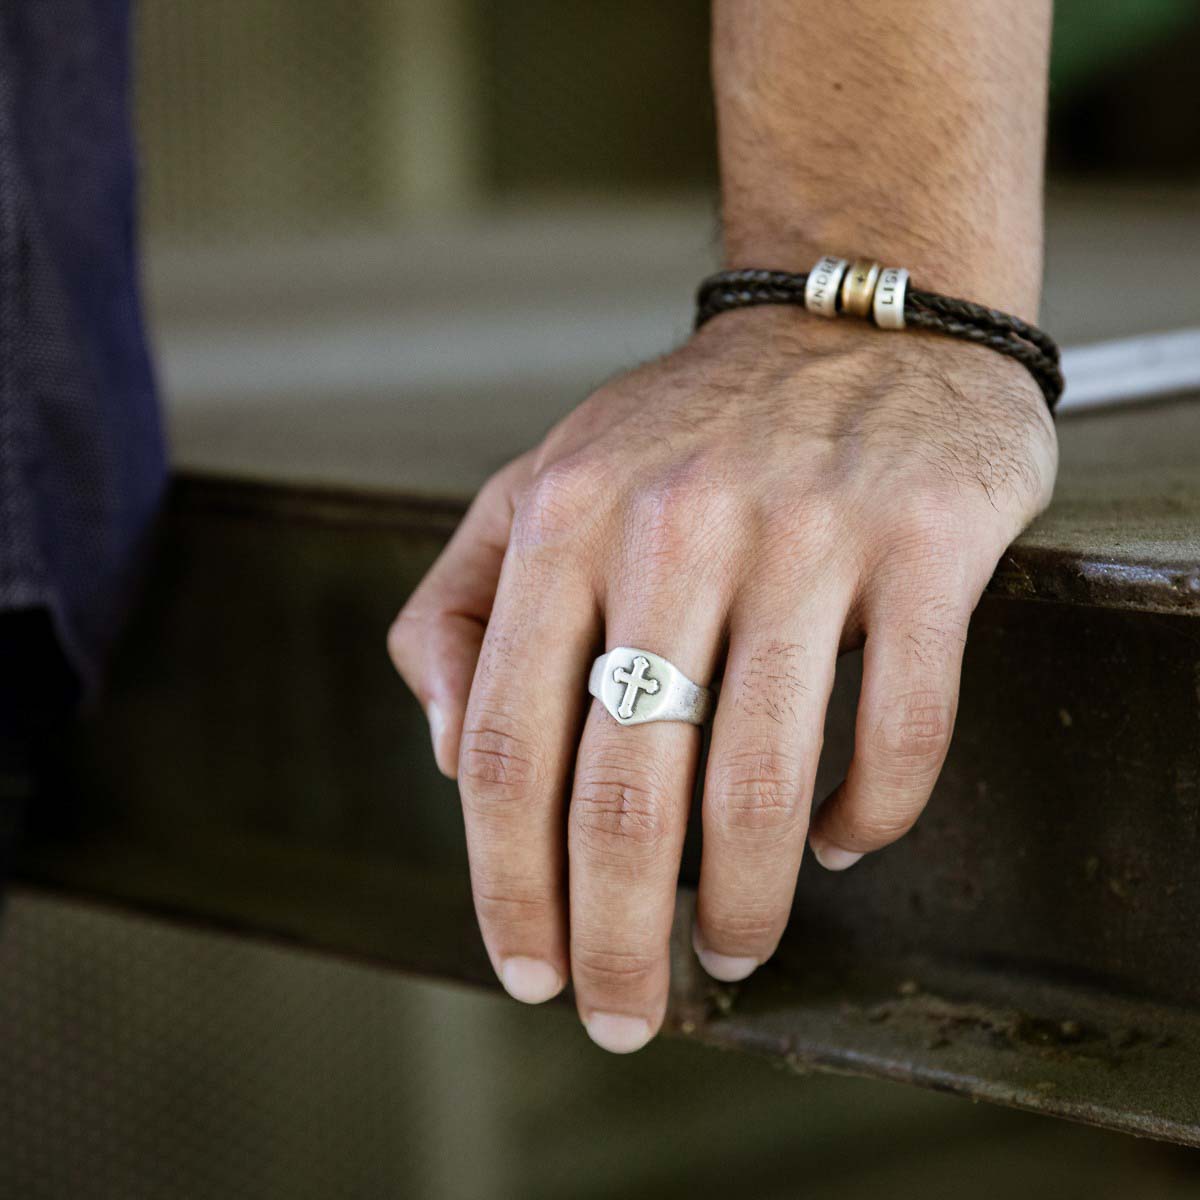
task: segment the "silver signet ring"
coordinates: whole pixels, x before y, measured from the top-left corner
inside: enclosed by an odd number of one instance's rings
[[[649,651],[631,647],[618,647],[597,658],[592,665],[589,680],[589,692],[601,702],[612,717],[623,726],[655,721],[679,721],[701,725],[711,716],[713,693],[711,689],[695,684],[666,659]]]

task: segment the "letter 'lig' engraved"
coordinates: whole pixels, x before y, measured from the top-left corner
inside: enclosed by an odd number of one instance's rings
[[[589,678],[589,692],[598,699],[617,722],[624,725],[666,720],[702,724],[712,712],[713,690],[696,685],[666,659],[649,651],[631,647],[618,647],[594,660]]]
[[[909,271],[903,268],[889,267],[881,271],[873,298],[873,315],[875,323],[880,329],[901,330],[905,328],[904,305],[909,276]]]
[[[619,683],[626,684],[624,696],[618,709],[619,715],[627,720],[632,717],[639,690],[644,690],[651,696],[659,691],[659,682],[655,679],[646,677],[645,673],[650,667],[649,661],[645,656],[639,655],[633,659],[633,670],[629,671],[619,667],[614,671],[614,679]]]

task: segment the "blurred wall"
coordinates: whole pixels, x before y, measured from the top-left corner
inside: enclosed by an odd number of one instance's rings
[[[617,199],[711,189],[715,182],[714,125],[708,78],[708,5],[695,0],[364,0],[205,0],[140,0],[138,115],[143,147],[147,225],[153,234],[281,233],[387,224],[402,218],[519,201],[532,194]],[[1054,48],[1051,164],[1061,170],[1200,177],[1200,112],[1189,82],[1200,43],[1200,8],[1191,0],[1059,0]]]

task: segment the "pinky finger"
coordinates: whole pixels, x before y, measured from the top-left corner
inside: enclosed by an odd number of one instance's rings
[[[905,614],[886,614],[874,629],[868,624],[863,667],[863,685],[857,714],[854,756],[845,780],[819,809],[810,829],[809,842],[817,861],[830,870],[846,869],[868,853],[896,841],[916,823],[928,800],[947,753],[958,702],[959,678],[969,610],[949,616],[941,605],[942,619],[935,625],[929,624],[930,607]]]

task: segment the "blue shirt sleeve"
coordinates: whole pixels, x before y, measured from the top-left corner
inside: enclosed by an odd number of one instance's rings
[[[166,454],[140,305],[135,238],[135,159],[129,109],[129,16],[127,0],[6,0],[0,7],[0,611],[44,609],[86,693],[94,690],[151,533],[166,480]]]

